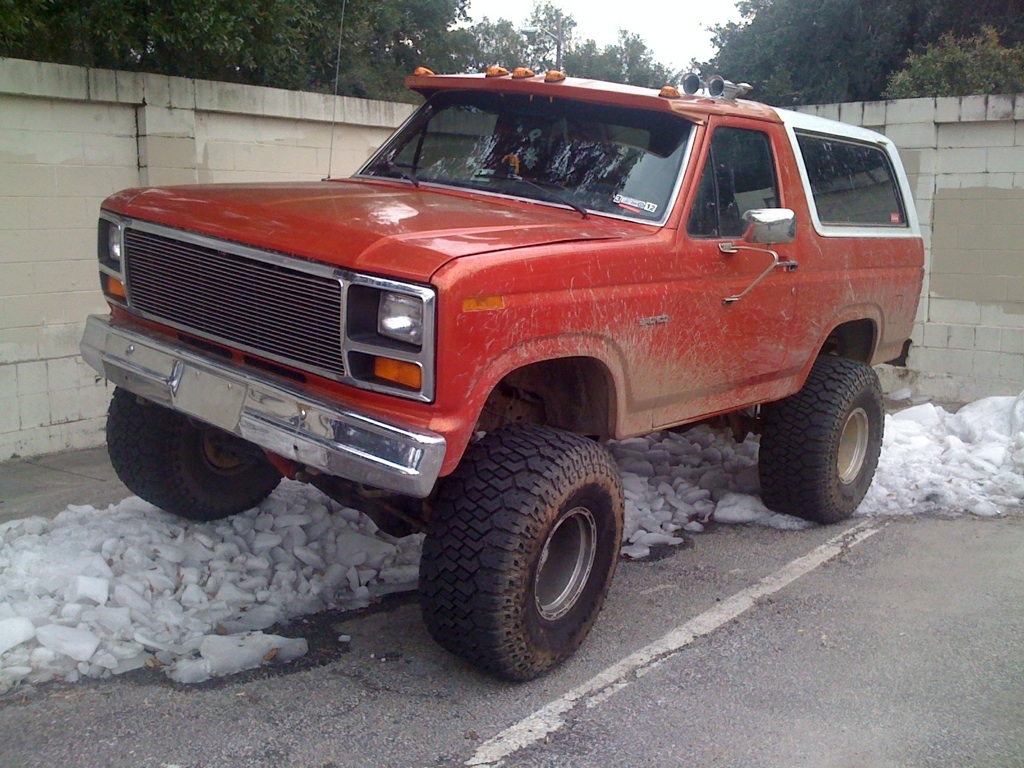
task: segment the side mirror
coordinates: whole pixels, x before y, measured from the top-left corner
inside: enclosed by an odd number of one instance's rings
[[[749,209],[742,215],[747,225],[742,240],[748,243],[755,244],[776,244],[792,242],[795,238],[796,230],[796,216],[794,210],[782,208]]]

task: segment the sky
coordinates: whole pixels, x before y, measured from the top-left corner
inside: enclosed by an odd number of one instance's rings
[[[740,19],[733,0],[707,0],[701,3],[666,2],[662,0],[651,0],[638,6],[627,3],[612,3],[605,0],[555,0],[554,4],[573,17],[577,24],[577,33],[581,39],[593,38],[600,47],[617,42],[618,30],[623,28],[640,36],[654,53],[656,60],[674,69],[683,69],[693,59],[704,62],[715,53],[707,27]],[[493,21],[503,17],[518,25],[524,25],[532,10],[533,2],[515,4],[502,0],[470,0],[469,15],[474,22],[486,17]],[[743,79],[743,73],[721,73],[725,78],[737,81]]]
[[[100,510],[85,503],[54,511],[53,519],[33,517],[0,524],[0,693],[53,680],[105,678],[154,665],[178,683],[195,683],[270,663],[285,663],[308,652],[307,640],[265,632],[276,624],[329,608],[358,608],[387,593],[415,590],[423,535],[390,538],[356,509],[341,507],[311,487],[285,480],[267,500],[252,510],[212,523],[192,523],[172,516],[133,496]],[[927,515],[997,516],[1024,504],[1024,396],[987,398],[965,406],[954,415],[927,402],[915,404],[910,390],[890,393],[889,400],[911,406],[886,416],[883,446],[875,479],[857,513],[864,516]],[[813,527],[811,523],[767,510],[758,496],[758,439],[752,436],[737,444],[726,432],[701,425],[682,433],[666,432],[609,443],[622,477],[627,504],[622,556],[642,560],[658,549],[677,545],[715,525],[762,525],[784,531]],[[351,636],[338,636],[339,644],[354,642]]]

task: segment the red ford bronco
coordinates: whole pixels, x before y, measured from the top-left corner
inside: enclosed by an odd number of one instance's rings
[[[414,75],[407,82],[426,102],[351,179],[320,182],[129,189],[106,200],[99,219],[99,270],[111,314],[90,317],[81,346],[84,359],[116,385],[106,425],[110,456],[122,481],[142,498],[189,519],[210,520],[249,509],[269,495],[283,476],[311,482],[335,499],[369,512],[385,530],[425,530],[420,576],[422,610],[429,631],[445,648],[502,677],[529,680],[571,655],[595,621],[615,571],[623,524],[623,495],[616,467],[601,443],[725,415],[738,428],[759,430],[761,494],[768,508],[828,524],[853,514],[873,478],[883,434],[882,396],[872,365],[898,358],[911,331],[922,283],[923,246],[907,180],[893,143],[876,133],[735,98],[742,87],[688,77],[682,94],[520,71],[482,75]]]

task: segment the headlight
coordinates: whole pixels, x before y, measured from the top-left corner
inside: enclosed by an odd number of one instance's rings
[[[435,380],[435,339],[437,319],[437,292],[432,287],[372,276],[356,274],[348,277],[344,300],[345,314],[343,330],[347,380],[362,388],[426,402],[433,401]]]
[[[108,258],[121,264],[123,251],[122,242],[122,236],[123,230],[120,226],[112,224],[108,229]]]
[[[406,294],[391,292],[383,292],[380,296],[377,326],[378,332],[383,336],[422,347],[424,327],[424,307],[422,299]]]
[[[98,254],[101,288],[109,301],[125,306],[127,302],[124,271],[124,221],[104,211],[99,218],[98,237]]]

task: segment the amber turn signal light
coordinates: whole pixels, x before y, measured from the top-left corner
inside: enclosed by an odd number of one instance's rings
[[[125,288],[122,282],[106,274],[101,274],[103,291],[108,295],[118,298],[122,300],[126,300],[126,293]]]
[[[374,361],[374,374],[378,378],[397,383],[415,390],[422,389],[422,370],[417,364],[381,357],[377,357]]]

